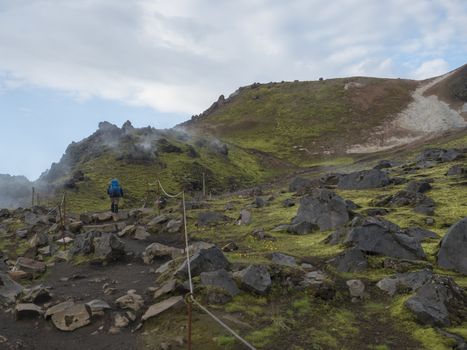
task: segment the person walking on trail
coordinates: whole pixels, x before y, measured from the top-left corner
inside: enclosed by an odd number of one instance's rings
[[[118,206],[120,198],[123,197],[123,190],[118,180],[114,178],[115,179],[112,179],[108,186],[107,190],[107,194],[108,194],[111,200],[111,211],[114,213],[118,213]]]

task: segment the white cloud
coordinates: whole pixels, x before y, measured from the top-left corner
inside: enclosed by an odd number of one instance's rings
[[[414,71],[413,76],[416,79],[425,79],[438,76],[447,73],[449,69],[448,63],[443,59],[435,59],[428,61],[424,62]]]
[[[73,1],[51,0],[18,0],[13,2],[0,0],[0,72],[7,72],[8,82],[0,74],[0,91],[20,83],[66,91],[80,99],[96,96],[136,105],[149,106],[159,111],[198,114],[221,94],[229,94],[239,86],[258,81],[303,80],[351,75],[411,76],[424,78],[431,74],[439,74],[453,68],[449,58],[455,50],[458,56],[467,57],[466,39],[463,34],[467,16],[467,7],[462,0],[433,1],[415,0],[408,2],[401,0],[378,2],[371,0],[344,0],[332,3],[324,0],[283,2],[279,0],[239,0],[234,2],[183,0],[77,0]]]

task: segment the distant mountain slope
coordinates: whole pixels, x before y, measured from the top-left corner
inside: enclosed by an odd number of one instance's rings
[[[465,126],[466,113],[462,111],[467,108],[464,101],[467,94],[467,68],[464,66],[437,80],[420,81],[397,79],[385,79],[358,77],[307,82],[291,82],[260,84],[255,84],[241,88],[226,99],[222,96],[206,112],[181,125],[191,130],[196,130],[211,134],[226,142],[248,149],[255,149],[293,162],[298,165],[311,165],[326,156],[342,156],[347,154],[375,152],[410,143],[421,138],[437,136],[433,129],[444,131]],[[430,118],[423,122],[426,111],[431,112]],[[451,112],[452,118],[445,118]],[[442,101],[449,100],[449,105]]]

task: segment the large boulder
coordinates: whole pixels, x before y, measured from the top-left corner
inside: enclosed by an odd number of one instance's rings
[[[422,285],[417,291],[415,295],[411,297],[405,302],[405,306],[413,313],[419,322],[426,325],[443,326],[449,326],[453,324],[460,323],[467,318],[467,293],[453,281],[450,277],[440,276],[435,276],[430,282]]]
[[[347,237],[346,242],[363,251],[368,253],[377,254],[393,257],[411,260],[425,259],[425,254],[418,240],[403,233],[399,232],[397,225],[382,219],[369,217],[358,226],[352,228]]]
[[[271,286],[271,278],[268,270],[266,266],[262,265],[251,265],[246,268],[236,273],[235,275],[240,281],[241,288],[260,294],[266,294],[269,290]]]
[[[6,305],[11,304],[15,302],[17,297],[21,294],[23,290],[22,286],[17,283],[10,278],[7,274],[0,272],[0,303]]]
[[[224,269],[229,270],[230,264],[220,248],[216,246],[211,247],[206,249],[202,249],[197,252],[192,256],[190,258],[191,275],[196,276],[204,272],[216,271],[217,270]],[[176,273],[177,276],[184,277],[188,277],[188,265],[186,259],[183,264],[179,268]]]
[[[324,231],[336,228],[345,224],[349,221],[350,217],[346,202],[339,196],[330,190],[324,189],[313,189],[311,195],[306,196],[301,199],[300,206],[298,210],[297,215],[292,221],[292,225],[289,230],[293,231],[295,226],[298,228],[305,227],[305,231],[311,230],[316,226],[320,231]]]
[[[386,292],[391,296],[392,296],[399,292],[415,291],[425,284],[429,282],[433,279],[433,273],[427,269],[417,271],[398,274],[394,276],[386,277],[381,280],[377,283],[377,287]]]
[[[329,261],[329,263],[336,267],[336,270],[340,272],[360,272],[366,270],[368,266],[368,261],[365,254],[359,249],[355,248],[352,248],[345,251]]]
[[[457,271],[467,275],[467,216],[451,226],[446,234],[443,238],[440,244],[440,248],[438,254],[438,265],[444,268]]]
[[[394,207],[407,206],[414,207],[414,210],[417,212],[428,215],[434,215],[434,210],[435,204],[433,200],[424,194],[420,192],[409,191],[405,190],[401,190],[394,194],[373,201],[372,204],[376,206],[396,206]]]
[[[216,287],[226,291],[232,297],[238,294],[239,290],[235,282],[229,273],[223,269],[218,270],[210,272],[203,272],[200,274],[201,282],[203,285]]]
[[[88,232],[89,233],[77,234],[70,249],[70,254],[74,255],[79,254],[88,255],[93,254],[95,259],[104,261],[117,260],[121,258],[125,255],[125,244],[119,239],[117,235],[112,233]]]
[[[389,185],[391,181],[386,172],[379,169],[373,169],[369,170],[365,170],[343,175],[340,179],[337,186],[341,189],[362,189],[377,188]]]
[[[423,242],[427,240],[440,238],[439,237],[435,232],[418,227],[412,226],[401,230],[401,232],[406,234],[414,238],[420,242]]]
[[[95,237],[93,242],[94,250],[94,258],[105,261],[116,260],[121,259],[125,254],[125,246],[123,242],[114,234],[104,234],[99,237]]]

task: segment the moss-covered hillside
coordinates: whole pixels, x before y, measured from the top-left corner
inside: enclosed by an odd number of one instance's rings
[[[177,191],[181,189],[194,193],[203,191],[203,174],[204,172],[206,194],[214,194],[228,190],[236,190],[242,187],[255,185],[283,172],[286,168],[286,163],[276,161],[272,163],[265,158],[231,145],[227,145],[208,135],[199,135],[193,136],[183,131],[171,130],[157,130],[149,127],[140,129],[134,128],[128,122],[121,128],[104,121],[93,135],[77,143],[71,143],[61,160],[41,176],[37,183],[39,200],[43,199],[43,204],[52,204],[66,191],[68,207],[73,211],[86,211],[107,209],[108,203],[106,192],[107,185],[112,178],[118,178],[124,189],[123,209],[152,204],[159,193],[155,192],[157,180],[161,180],[169,191]]]
[[[255,84],[241,88],[225,100],[222,95],[213,106],[202,114],[183,124],[187,128],[212,134],[224,141],[246,148],[267,152],[282,159],[286,159],[300,165],[311,164],[324,155],[343,155],[349,145],[367,140],[369,131],[394,117],[408,105],[412,98],[410,93],[417,87],[418,81],[398,79],[384,79],[355,77],[351,78],[316,81]]]

